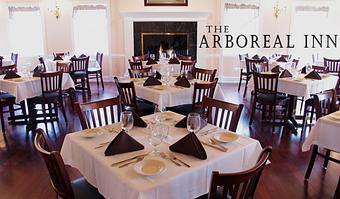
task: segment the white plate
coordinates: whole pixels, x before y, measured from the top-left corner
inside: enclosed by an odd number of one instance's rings
[[[334,113],[333,113],[329,115],[330,117],[336,120],[340,120],[340,112],[339,111]]]
[[[221,142],[226,143],[231,142],[237,140],[239,136],[235,133],[226,132],[222,132],[220,133],[216,133],[213,137],[215,140]]]
[[[135,163],[134,169],[138,174],[146,176],[151,176],[158,175],[165,171],[166,169],[165,163],[160,159],[156,158],[147,158],[136,164]]]
[[[102,134],[104,133],[101,131],[98,130],[100,129],[88,129],[83,131],[80,133],[81,138],[82,137],[87,138],[92,138]]]

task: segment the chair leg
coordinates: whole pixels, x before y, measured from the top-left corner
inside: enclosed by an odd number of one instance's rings
[[[5,134],[5,127],[4,118],[3,111],[3,107],[1,104],[0,109],[0,120],[2,132]]]
[[[91,94],[91,92],[89,80],[88,75],[86,78],[87,88],[88,94]]]
[[[326,149],[325,160],[324,161],[323,168],[326,169],[327,169],[328,164],[329,160],[330,154],[331,151],[328,149]]]
[[[14,118],[15,114],[13,113],[15,113],[14,108],[14,104],[13,106],[14,102],[13,104],[9,105],[9,109],[10,117],[13,118]],[[14,120],[15,119],[11,120],[14,121]]]
[[[254,97],[252,104],[250,116],[249,125],[252,125],[253,117],[253,116],[255,112],[256,106],[256,102]]]
[[[308,180],[310,176],[311,172],[313,168],[314,163],[317,155],[318,150],[318,146],[316,144],[315,146],[314,144],[312,153],[311,157],[307,170],[305,174],[305,180]]]
[[[20,104],[21,110],[23,114],[25,117],[25,122],[29,121],[28,120],[28,115],[26,109],[25,101],[21,101]]]
[[[238,87],[238,93],[240,91],[240,87],[242,82],[242,70],[243,72],[242,68],[240,72],[240,77]]]
[[[246,97],[247,89],[248,82],[249,80],[247,76],[244,90],[243,98],[245,98]]]
[[[302,122],[302,132],[300,133],[304,133],[305,131],[305,130],[307,123],[307,108],[308,108],[306,104],[305,105],[304,112]]]
[[[272,129],[272,133],[276,132],[275,131],[275,127],[276,117],[276,105],[270,107],[271,111],[270,109],[271,114],[273,114]]]
[[[65,110],[64,105],[62,100],[63,99],[59,100],[59,103],[61,107],[64,118],[64,119],[67,125],[68,122]]]
[[[102,71],[100,71],[100,75],[102,87],[104,90],[104,85],[103,80]]]
[[[98,72],[96,72],[96,75],[97,87],[99,87],[99,79]]]

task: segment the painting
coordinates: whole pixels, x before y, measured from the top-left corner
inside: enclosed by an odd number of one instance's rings
[[[147,6],[188,6],[188,0],[144,0],[144,5]]]

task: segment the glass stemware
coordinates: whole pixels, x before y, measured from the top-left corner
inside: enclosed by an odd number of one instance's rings
[[[128,131],[133,128],[133,125],[134,121],[133,116],[131,111],[123,111],[121,114],[121,120],[120,125],[121,123],[121,127],[126,133],[130,132]]]
[[[151,126],[150,125],[151,130],[149,136],[148,134],[148,138],[149,144],[153,146],[153,150],[151,153],[151,155],[158,155],[159,153],[158,149],[157,151],[157,146],[166,138],[169,132],[169,126],[163,124],[157,123],[159,124],[150,124]]]
[[[187,123],[187,130],[190,132],[196,133],[200,128],[200,121],[201,123],[200,119],[200,115],[197,113],[190,113],[188,114]]]

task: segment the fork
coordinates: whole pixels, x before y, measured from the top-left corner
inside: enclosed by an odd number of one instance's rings
[[[170,154],[169,153],[169,157],[174,160],[177,160],[186,166],[190,168],[191,166],[180,159],[175,156],[176,155]]]
[[[119,166],[118,168],[122,168],[127,166],[133,163],[136,163],[141,161],[145,158],[143,157],[139,157],[134,161],[132,161]]]
[[[173,159],[167,156],[164,152],[160,152],[161,157],[165,159],[169,160],[178,166],[181,166],[181,164],[180,164]]]
[[[210,143],[216,145],[220,147],[224,150],[227,151],[228,149],[222,145],[218,143],[214,140],[210,138],[209,141]]]

